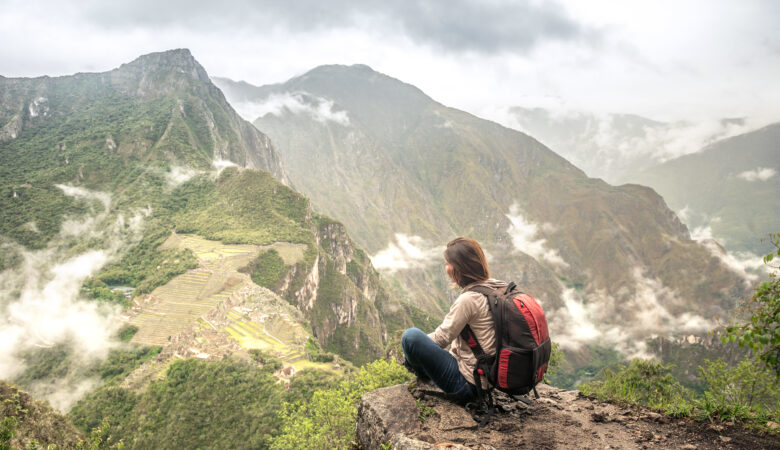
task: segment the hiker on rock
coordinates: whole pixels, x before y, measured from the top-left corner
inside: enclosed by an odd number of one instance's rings
[[[473,375],[477,360],[472,351],[460,335],[464,328],[468,325],[487,354],[495,354],[495,330],[494,321],[485,295],[468,289],[479,284],[494,289],[507,287],[507,283],[490,278],[488,263],[480,244],[472,239],[460,237],[449,242],[444,253],[447,274],[452,281],[461,288],[461,292],[440,326],[433,332],[427,335],[417,328],[411,328],[405,331],[402,337],[402,345],[405,357],[405,365],[421,378],[429,378],[454,400],[465,403],[475,400],[477,396],[476,382]]]
[[[543,379],[551,353],[551,343],[544,311],[534,298],[518,290],[516,285],[490,278],[489,268],[481,246],[473,239],[459,237],[449,242],[444,253],[446,272],[452,281],[462,290],[440,326],[432,333],[427,335],[417,328],[410,328],[401,336],[405,360],[404,365],[421,378],[429,378],[454,401],[484,406],[485,415],[479,425],[484,425],[495,410],[491,391],[496,388],[512,396],[536,392],[535,385]]]

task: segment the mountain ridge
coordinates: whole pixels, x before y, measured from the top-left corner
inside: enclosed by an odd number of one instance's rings
[[[626,178],[652,186],[664,195],[671,207],[685,215],[692,226],[701,230],[709,228],[712,235],[722,241],[725,247],[732,251],[742,252],[747,251],[760,255],[768,252],[766,244],[761,244],[760,240],[780,228],[780,216],[776,212],[780,207],[776,194],[780,188],[780,178],[775,175],[780,168],[780,122],[753,131],[721,140],[706,146],[699,152],[683,156],[632,174]],[[761,169],[765,172],[759,176]]]
[[[655,331],[680,332],[675,318],[687,312],[709,318],[724,314],[746,291],[742,279],[690,238],[689,231],[653,189],[636,185],[613,186],[587,176],[578,168],[525,134],[438,103],[391,77],[347,68],[335,70],[349,73],[341,79],[319,68],[288,81],[245,92],[245,98],[262,91],[267,97],[253,99],[259,106],[277,102],[253,123],[274,140],[294,183],[327,214],[342,220],[359,244],[373,253],[391,249],[399,233],[440,245],[458,235],[468,235],[480,241],[491,256],[491,267],[497,276],[517,281],[562,320],[581,304],[594,323],[647,326],[632,309],[656,315]],[[438,255],[427,247],[418,249],[431,260],[396,271],[393,277],[406,287],[409,300],[429,311],[447,311],[452,297],[441,269],[435,268]],[[390,85],[373,91],[374,79]],[[333,120],[335,112],[349,120]],[[224,90],[232,102],[230,89]]]

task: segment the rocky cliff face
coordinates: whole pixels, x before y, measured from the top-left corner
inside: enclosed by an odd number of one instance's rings
[[[740,427],[726,424],[703,425],[687,420],[674,419],[651,411],[603,403],[582,395],[577,391],[566,391],[545,385],[538,385],[540,398],[527,405],[500,395],[498,401],[502,408],[482,429],[465,408],[442,398],[443,393],[432,385],[409,386],[399,385],[373,391],[364,395],[358,410],[357,437],[361,448],[377,448],[389,444],[392,449],[433,449],[443,447],[462,449],[474,448],[487,449],[539,448],[554,449],[610,448],[707,449],[734,448],[776,448],[780,443],[777,438],[750,434]]]
[[[355,246],[342,224],[323,217],[316,217],[313,229],[317,250],[310,251],[306,261],[291,268],[282,281],[277,292],[302,311],[311,325],[313,333],[323,347],[357,363],[368,362],[379,356],[384,348],[388,332],[413,325],[408,314],[409,305],[402,305],[398,298],[382,280],[363,251]]]

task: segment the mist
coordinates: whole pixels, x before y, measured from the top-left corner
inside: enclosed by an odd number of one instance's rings
[[[400,270],[421,269],[443,261],[444,246],[436,246],[419,236],[396,233],[394,242],[389,242],[387,247],[369,258],[376,269],[391,274]]]
[[[515,203],[510,208],[510,212],[505,216],[510,220],[510,225],[507,231],[510,237],[515,250],[521,252],[528,254],[539,262],[545,261],[553,265],[568,268],[569,264],[561,257],[556,249],[551,248],[546,239],[541,237],[541,232],[552,233],[555,231],[554,225],[548,223],[538,224],[532,222],[524,217],[520,209],[519,205]]]
[[[630,114],[602,114],[573,110],[512,107],[486,110],[485,116],[506,126],[531,135],[587,173],[590,177],[599,177],[613,184],[620,184],[631,181],[632,174],[678,157],[699,152],[714,142],[751,131],[767,125],[770,121],[747,118],[731,119],[703,119],[692,122],[685,121],[665,122]],[[758,173],[747,172],[739,175],[749,181],[774,175],[763,168],[757,168]]]
[[[702,333],[711,330],[715,325],[712,321],[694,313],[672,314],[666,305],[682,304],[675,291],[664,286],[660,281],[645,274],[641,268],[635,266],[630,270],[634,281],[633,292],[618,292],[614,295],[602,290],[586,290],[564,289],[562,295],[563,307],[548,312],[551,335],[555,336],[555,341],[568,350],[579,350],[583,345],[594,344],[612,347],[629,358],[642,357],[653,357],[646,347],[645,341],[649,338],[657,336],[670,336]]]
[[[741,277],[746,285],[750,286],[756,282],[762,274],[768,274],[768,268],[763,262],[762,256],[746,251],[728,251],[723,246],[728,244],[727,239],[713,234],[712,225],[722,221],[720,217],[711,217],[694,211],[687,206],[677,213],[680,220],[689,226],[691,239],[695,241],[708,250],[713,256],[717,257],[724,266]],[[691,227],[692,222],[702,225]]]
[[[332,122],[345,127],[350,126],[350,120],[346,111],[334,111],[334,101],[303,92],[286,92],[281,94],[273,94],[261,101],[248,101],[238,102],[233,105],[241,117],[251,122],[268,114],[276,116],[281,116],[286,113],[297,115],[304,114],[321,123]]]
[[[70,351],[71,374],[79,367],[105,360],[110,350],[120,345],[114,336],[122,323],[120,306],[85,299],[81,291],[82,284],[108,263],[117,259],[126,245],[141,239],[144,219],[149,211],[139,211],[128,217],[121,213],[111,214],[111,198],[109,194],[90,191],[78,187],[59,185],[60,189],[67,195],[89,202],[93,207],[91,212],[81,217],[70,217],[64,221],[60,232],[43,250],[29,251],[18,245],[7,243],[5,248],[20,255],[21,264],[0,273],[0,375],[1,379],[14,379],[26,370],[24,355],[36,350],[64,346]],[[67,411],[73,403],[98,383],[97,379],[75,379],[67,377],[61,379],[40,381],[29,387],[34,396],[48,400],[52,406],[61,411]],[[92,248],[74,254],[73,247],[91,242]]]

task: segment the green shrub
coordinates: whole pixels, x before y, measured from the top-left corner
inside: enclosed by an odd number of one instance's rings
[[[309,403],[293,403],[285,402],[279,415],[281,422],[281,433],[271,440],[271,449],[346,449],[354,445],[355,427],[358,403],[365,393],[378,388],[402,383],[411,379],[411,375],[401,366],[382,360],[377,360],[362,367],[351,377],[340,384],[337,388],[315,391]]]
[[[250,349],[250,354],[255,361],[263,365],[263,368],[271,372],[274,372],[282,368],[283,364],[282,361],[269,353],[263,351],[258,349]]]
[[[0,450],[6,450],[11,448],[10,443],[16,433],[16,421],[15,417],[4,417],[2,421],[0,421]]]
[[[283,260],[275,249],[271,249],[260,254],[254,261],[250,263],[249,268],[251,272],[251,277],[254,282],[260,286],[273,290],[277,288],[289,269],[285,264]]]
[[[762,362],[775,371],[776,376],[780,376],[780,279],[777,275],[778,266],[770,264],[776,257],[780,258],[780,233],[774,233],[769,236],[770,243],[777,249],[764,257],[764,263],[775,270],[769,275],[769,280],[758,284],[752,297],[741,305],[743,316],[748,319],[744,322],[727,327],[728,336],[724,337],[724,340],[735,341],[741,346],[749,347],[758,358]]]
[[[552,349],[547,369],[545,375],[545,383],[547,377],[552,377],[557,373],[565,359],[565,355],[559,344],[556,343],[552,343]]]
[[[686,415],[690,413],[692,408],[690,392],[676,381],[670,371],[672,367],[653,360],[634,359],[626,366],[615,372],[609,369],[605,369],[603,375],[603,381],[594,381],[580,386],[583,393],[588,394],[595,394],[600,401],[608,400],[633,405],[640,405],[659,410],[671,415]]]
[[[773,371],[753,358],[743,360],[735,367],[730,367],[720,358],[715,361],[705,360],[705,365],[699,368],[700,375],[706,383],[707,388],[698,403],[706,417],[716,417],[724,419],[733,419],[763,423],[770,419],[778,421],[778,417],[780,402],[780,385]]]
[[[307,403],[311,400],[315,392],[330,389],[337,388],[343,379],[343,375],[320,369],[314,368],[307,368],[295,374],[291,379],[285,397],[285,401],[291,404],[298,402]]]
[[[335,356],[333,353],[327,352],[322,349],[318,342],[314,338],[310,337],[307,341],[305,345],[306,350],[312,361],[319,362],[330,362],[334,360]]]

